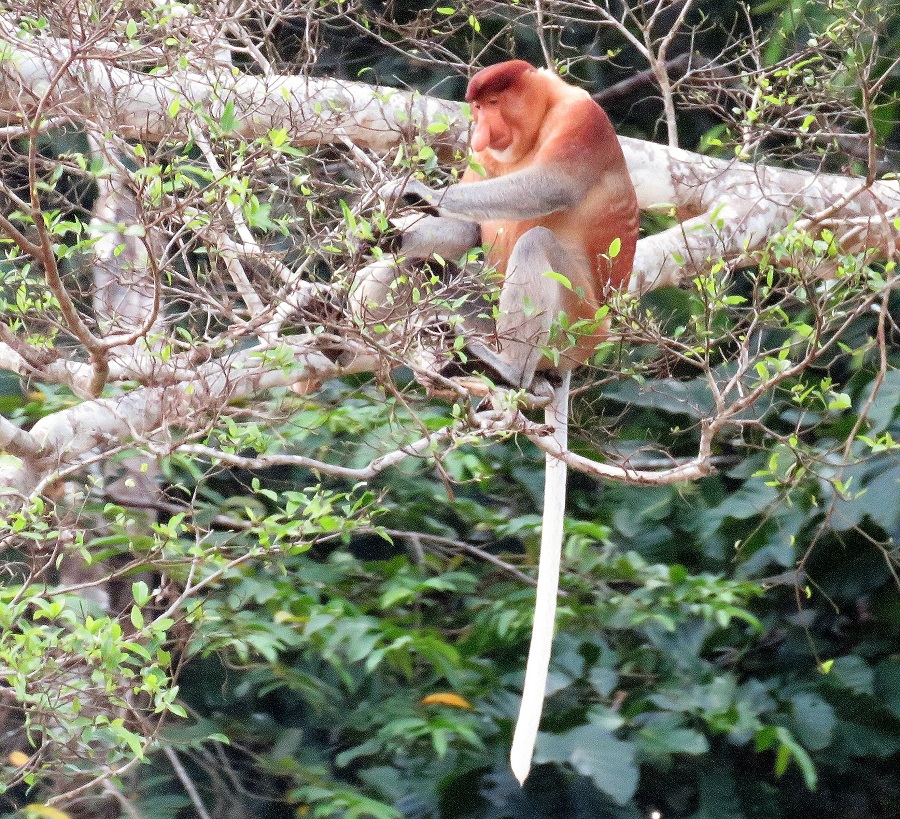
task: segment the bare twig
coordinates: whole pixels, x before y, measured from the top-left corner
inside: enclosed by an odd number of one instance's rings
[[[200,819],[212,819],[211,815],[204,804],[196,787],[181,762],[175,750],[167,745],[163,745],[162,749],[178,779],[179,779]]]

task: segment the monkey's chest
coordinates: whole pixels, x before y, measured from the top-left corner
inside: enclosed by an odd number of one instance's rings
[[[481,224],[482,238],[487,250],[487,261],[491,266],[496,268],[499,273],[505,274],[508,260],[512,253],[514,246],[525,230],[520,227],[523,223],[503,222],[486,222]]]

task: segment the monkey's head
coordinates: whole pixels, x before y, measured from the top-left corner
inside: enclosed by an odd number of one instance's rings
[[[470,103],[475,124],[471,139],[471,148],[476,153],[489,149],[496,152],[506,152],[505,160],[514,161],[527,153],[534,143],[551,100],[553,84],[561,81],[553,75],[539,70],[523,60],[514,60],[494,65],[479,71],[470,79],[465,98]]]

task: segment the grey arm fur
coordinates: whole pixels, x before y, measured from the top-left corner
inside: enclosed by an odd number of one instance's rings
[[[409,259],[427,259],[437,254],[449,260],[455,260],[481,243],[480,228],[476,223],[448,217],[438,217],[425,215],[417,217],[402,227],[402,240],[398,253]]]
[[[382,187],[379,192],[386,201],[399,199],[410,205],[424,202],[444,216],[462,218],[475,222],[499,220],[520,220],[539,217],[574,207],[583,199],[589,186],[589,179],[576,179],[569,175],[543,167],[532,167],[500,177],[481,180],[462,185],[454,185],[441,190],[433,190],[414,178],[396,180]]]

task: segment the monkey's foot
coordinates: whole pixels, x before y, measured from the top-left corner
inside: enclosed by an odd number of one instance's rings
[[[538,401],[544,401],[539,405],[544,406],[554,395],[554,387],[544,378],[540,376],[536,376],[529,387],[528,394]]]

